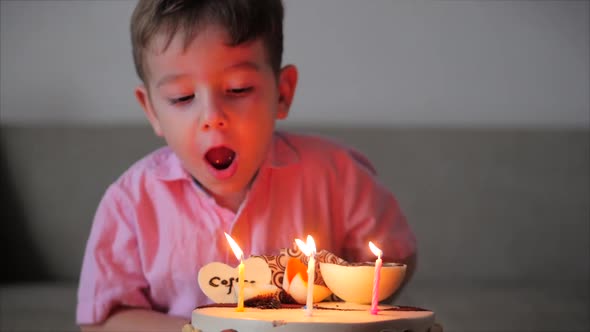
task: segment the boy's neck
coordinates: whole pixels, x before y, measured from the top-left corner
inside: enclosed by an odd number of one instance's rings
[[[215,199],[216,203],[220,206],[230,210],[235,213],[237,213],[241,205],[245,198],[246,194],[245,190],[244,192],[236,193],[229,195],[228,195],[221,197],[217,197],[213,196]]]
[[[220,206],[230,210],[235,213],[237,213],[240,207],[246,196],[248,189],[241,191],[243,192],[235,193],[223,196],[218,196],[212,193],[204,187],[201,184],[197,179],[193,177],[193,181],[195,185],[196,185],[215,200],[216,204]]]

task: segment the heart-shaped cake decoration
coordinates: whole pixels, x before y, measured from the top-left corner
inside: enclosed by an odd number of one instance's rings
[[[236,295],[238,280],[238,267],[232,267],[220,262],[213,262],[204,266],[199,270],[198,277],[198,284],[205,295],[215,303],[237,303],[237,293]],[[265,260],[259,257],[250,257],[244,261],[244,281],[246,286],[263,287],[270,284],[272,272]]]

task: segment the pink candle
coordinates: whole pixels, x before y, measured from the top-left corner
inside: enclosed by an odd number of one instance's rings
[[[375,264],[375,268],[373,285],[372,298],[372,302],[370,311],[372,315],[377,315],[379,310],[378,309],[379,296],[378,294],[380,279],[380,273],[382,265],[382,261],[381,257],[383,252],[378,248],[371,242],[368,243],[372,251],[377,255],[377,259]]]

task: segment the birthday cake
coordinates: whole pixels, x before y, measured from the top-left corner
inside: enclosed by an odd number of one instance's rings
[[[217,305],[200,307],[192,312],[192,330],[196,332],[217,332],[221,331],[256,332],[312,332],[316,331],[327,332],[386,332],[403,331],[422,332],[435,331],[434,313],[424,309],[409,307],[379,306],[379,312],[376,316],[369,313],[369,306],[355,305],[349,306],[344,302],[327,302],[316,305],[312,317],[305,316],[302,308],[292,307],[273,309],[247,308],[244,312],[238,312],[235,305],[227,306]]]
[[[243,332],[302,332],[306,331],[339,332],[353,331],[358,332],[408,331],[419,332],[437,331],[434,313],[429,310],[413,307],[376,304],[377,295],[373,289],[374,300],[371,305],[371,291],[366,289],[372,289],[374,264],[370,267],[351,264],[326,251],[320,251],[312,261],[296,249],[283,249],[278,256],[253,256],[243,261],[239,269],[215,262],[205,265],[199,272],[198,282],[201,289],[215,304],[201,306],[192,311],[191,324],[184,327],[183,331],[206,332],[234,331]],[[399,286],[405,272],[405,265],[395,264],[384,268],[378,289],[383,290],[378,299],[380,301],[391,295]],[[307,279],[312,263],[315,268],[311,288]],[[363,279],[370,274],[369,288],[363,286],[368,283]],[[334,283],[336,279],[349,281],[344,283]],[[341,266],[346,270],[333,269],[333,266]],[[239,283],[240,276],[244,280]]]

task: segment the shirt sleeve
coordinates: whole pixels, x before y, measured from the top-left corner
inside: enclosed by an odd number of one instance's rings
[[[146,295],[148,284],[143,274],[134,224],[135,214],[131,203],[127,195],[116,185],[112,185],[107,190],[96,212],[84,255],[78,291],[78,299],[76,315],[76,321],[79,325],[100,323],[106,319],[112,309],[118,306],[125,306],[145,308],[151,308],[150,303]]]
[[[350,149],[343,164],[343,177],[346,187],[341,198],[345,212],[344,219],[347,229],[344,252],[349,259],[355,261],[366,261],[375,259],[368,246],[369,241],[374,242],[383,252],[384,257],[401,262],[416,254],[416,241],[415,236],[406,219],[395,196],[377,177],[375,168],[365,156],[356,150]]]

